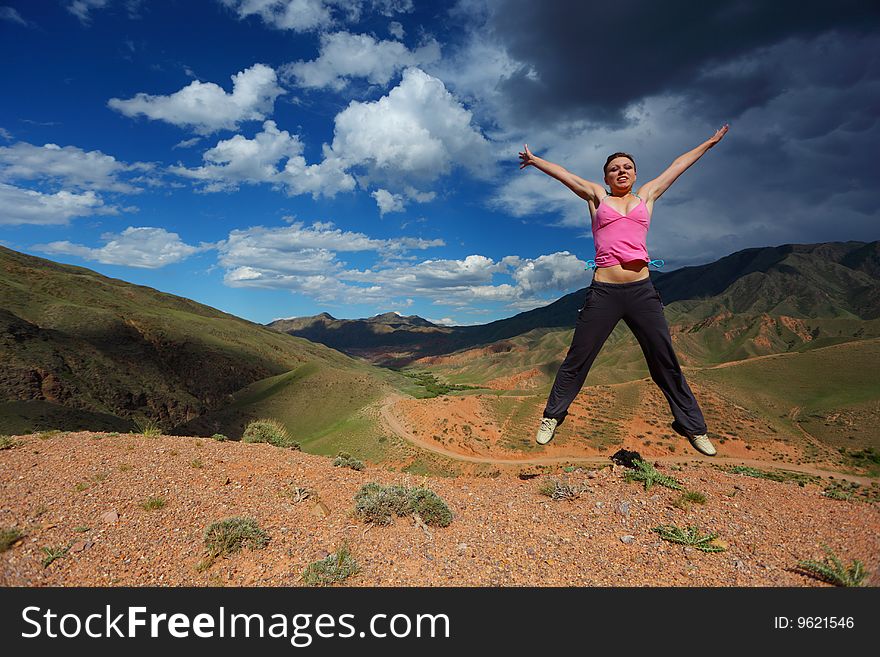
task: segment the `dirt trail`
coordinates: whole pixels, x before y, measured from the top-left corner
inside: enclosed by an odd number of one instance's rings
[[[463,454],[446,448],[431,441],[425,440],[412,433],[394,413],[393,407],[395,403],[405,397],[396,393],[391,393],[380,404],[380,418],[387,429],[397,436],[422,449],[459,461],[500,466],[555,465],[574,462],[590,465],[607,465],[608,456],[561,455],[557,456],[511,458],[507,459]],[[824,470],[811,465],[783,463],[767,460],[720,457],[695,456],[669,456],[651,457],[651,461],[670,464],[677,464],[697,462],[717,464],[744,465],[759,468],[781,469],[816,476],[856,482],[863,485],[871,485],[872,478]]]

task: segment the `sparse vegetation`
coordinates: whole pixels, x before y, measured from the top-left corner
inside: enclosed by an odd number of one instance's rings
[[[57,429],[52,429],[50,430],[42,431],[37,434],[37,438],[41,440],[46,440],[60,435],[61,431]]]
[[[143,501],[141,505],[144,510],[155,510],[163,508],[166,504],[165,500],[161,497],[150,497]]]
[[[570,484],[567,478],[560,479],[555,477],[549,477],[542,482],[539,488],[539,493],[547,496],[554,500],[571,500],[575,499],[589,487],[586,484],[578,486]]]
[[[202,460],[198,458],[194,458],[190,463],[190,466],[195,469],[201,469],[205,466]]]
[[[692,547],[705,552],[723,552],[726,548],[712,542],[719,536],[715,533],[710,533],[702,536],[699,529],[695,526],[689,526],[685,528],[680,528],[675,525],[663,525],[651,529],[658,533],[663,540]]]
[[[807,483],[812,483],[818,480],[818,477],[801,473],[783,470],[767,471],[747,466],[732,466],[729,471],[736,474],[740,474],[756,478],[766,479],[783,483],[790,481],[796,481],[798,485],[803,486]]]
[[[395,515],[399,517],[417,513],[426,524],[444,527],[451,523],[452,514],[445,502],[435,492],[423,487],[410,488],[398,485],[385,486],[372,482],[364,485],[355,497],[355,513],[367,522],[379,525],[391,524]]]
[[[229,440],[228,437],[223,434],[219,433],[216,433],[212,435],[212,439],[213,439],[220,442],[227,441]]]
[[[696,491],[685,491],[680,497],[676,499],[673,505],[684,510],[688,509],[691,504],[705,504],[706,498],[704,494]]]
[[[294,503],[299,503],[314,496],[314,492],[308,488],[294,485],[288,488],[286,491],[287,496],[289,496]]]
[[[73,529],[74,532],[80,533],[84,533],[90,531],[91,528],[88,526],[78,526]]]
[[[870,486],[863,486],[856,482],[840,481],[835,481],[827,485],[824,489],[824,493],[827,497],[838,500],[851,501],[872,502],[876,502],[880,501],[880,489],[875,482]]]
[[[338,467],[347,467],[359,471],[364,470],[365,464],[360,460],[354,458],[347,452],[339,452],[333,462],[333,466]]]
[[[10,449],[18,445],[19,441],[14,440],[13,438],[7,435],[0,435],[0,450]]]
[[[14,543],[21,539],[24,535],[16,528],[4,528],[0,530],[0,553],[4,552],[11,548]]]
[[[208,554],[198,566],[199,571],[207,569],[218,557],[238,552],[243,546],[253,550],[264,548],[269,542],[270,538],[254,519],[239,517],[232,517],[211,524],[204,532],[204,541]]]
[[[419,385],[425,388],[427,393],[426,398],[431,398],[447,394],[452,391],[480,389],[476,386],[441,383],[434,375],[429,372],[401,372],[406,376],[412,379]]]
[[[44,568],[47,567],[56,560],[66,555],[71,545],[66,546],[43,547],[42,550],[45,555],[41,563]]]
[[[628,482],[635,481],[643,481],[646,492],[654,483],[676,490],[683,490],[683,485],[675,479],[657,471],[651,463],[636,459],[633,462],[635,469],[627,470],[625,477]]]
[[[302,575],[302,579],[307,586],[325,586],[340,582],[355,574],[360,570],[347,545],[345,544],[324,559],[312,563],[307,566]]]
[[[147,418],[138,418],[133,421],[140,434],[146,437],[155,437],[162,434],[162,429],[155,421]]]
[[[279,447],[296,449],[300,449],[300,445],[290,437],[285,428],[281,423],[276,420],[269,418],[251,421],[247,426],[242,437],[242,441],[248,443],[264,442]]]
[[[828,546],[823,546],[827,556],[820,562],[813,560],[802,560],[798,562],[796,570],[806,575],[837,586],[848,587],[860,587],[868,573],[861,562],[857,560],[853,561],[847,569]]]

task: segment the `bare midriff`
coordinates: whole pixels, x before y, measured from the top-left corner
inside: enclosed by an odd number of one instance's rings
[[[649,277],[649,270],[647,265],[642,261],[633,261],[607,267],[601,267],[596,269],[594,273],[593,280],[598,282],[613,283],[627,283],[645,279]]]

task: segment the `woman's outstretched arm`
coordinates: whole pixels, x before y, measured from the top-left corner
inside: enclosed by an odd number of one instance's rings
[[[656,200],[671,186],[674,181],[710,149],[721,140],[728,131],[729,127],[726,123],[709,139],[690,151],[676,158],[668,168],[658,177],[644,184],[639,190],[638,194],[648,202]]]
[[[596,206],[605,194],[604,188],[596,183],[585,180],[567,170],[561,166],[533,155],[526,144],[523,152],[518,153],[521,159],[520,170],[532,165],[548,175],[560,181],[576,194],[585,200],[592,201]]]

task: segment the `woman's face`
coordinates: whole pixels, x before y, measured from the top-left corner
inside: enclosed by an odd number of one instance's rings
[[[636,172],[634,163],[629,158],[623,157],[618,157],[611,161],[607,166],[605,174],[605,181],[608,186],[613,189],[624,190],[630,189],[634,184],[636,177]]]

